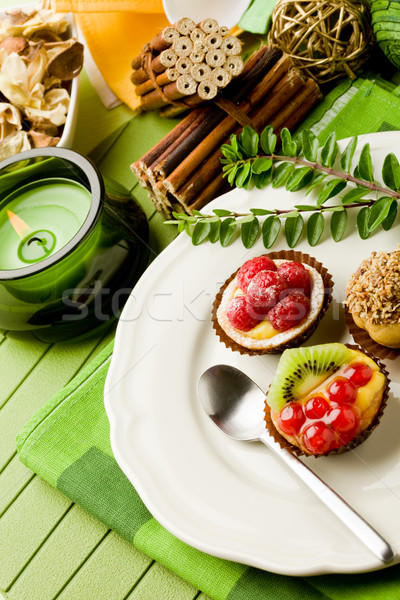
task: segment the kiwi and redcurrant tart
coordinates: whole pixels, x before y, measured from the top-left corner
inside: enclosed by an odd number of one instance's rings
[[[243,354],[260,354],[280,352],[284,349],[300,345],[311,335],[331,302],[333,282],[326,268],[314,258],[297,251],[279,251],[255,257],[245,262],[222,286],[214,302],[213,309],[213,326],[222,342],[228,347]]]
[[[378,359],[372,357],[354,346],[349,346],[339,343],[329,343],[319,345],[286,350],[280,359],[277,371],[266,396],[265,413],[266,426],[283,447],[287,447],[299,454],[319,456],[334,452],[341,452],[354,447],[366,439],[379,420],[386,402],[389,383],[386,371]]]

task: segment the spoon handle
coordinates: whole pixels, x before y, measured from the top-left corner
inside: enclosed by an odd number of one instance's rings
[[[336,516],[353,532],[358,539],[384,563],[388,563],[392,561],[395,555],[391,547],[374,528],[370,525],[342,498],[327,484],[320,478],[293,454],[289,451],[281,448],[277,442],[266,432],[260,436],[261,441],[277,453],[280,457]]]

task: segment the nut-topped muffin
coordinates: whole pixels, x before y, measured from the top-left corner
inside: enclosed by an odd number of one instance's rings
[[[346,307],[356,326],[366,331],[373,340],[379,344],[391,348],[400,348],[400,249],[392,252],[381,251],[372,253],[370,257],[363,260],[357,270],[351,277],[346,288]]]
[[[298,345],[312,334],[331,301],[332,280],[326,269],[315,259],[299,252],[291,251],[281,251],[258,256],[247,261],[225,282],[215,300],[213,310],[213,324],[217,333],[226,346],[242,353],[257,354],[280,352],[285,348]]]

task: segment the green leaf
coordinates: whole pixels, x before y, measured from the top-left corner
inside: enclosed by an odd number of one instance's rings
[[[327,182],[324,186],[319,195],[317,201],[317,206],[321,206],[323,204],[329,199],[335,196],[341,192],[346,186],[347,182],[342,179],[332,179]]]
[[[393,190],[399,191],[400,187],[400,166],[397,157],[393,153],[389,153],[385,158],[382,169],[382,174],[383,180],[386,186]]]
[[[271,169],[273,163],[272,159],[264,158],[266,157],[262,157],[260,158],[256,158],[252,163],[251,168],[252,172],[256,174],[260,174],[266,171],[270,170],[270,167]]]
[[[201,221],[198,221],[194,227],[192,235],[192,243],[196,246],[200,244],[207,239],[208,236],[210,231],[210,225],[209,223],[205,223]]]
[[[343,237],[345,233],[347,225],[348,219],[347,210],[343,209],[338,211],[333,212],[331,216],[330,227],[332,237],[335,242],[339,242]]]
[[[235,182],[235,180],[239,167],[238,163],[237,165],[236,163],[229,172],[227,179],[230,185],[233,186]]]
[[[301,205],[295,205],[294,208],[300,211],[315,211],[316,209],[315,205],[305,205],[299,204]]]
[[[317,245],[323,233],[324,229],[325,222],[323,214],[320,212],[316,212],[311,215],[308,219],[307,224],[307,240],[311,247]]]
[[[322,183],[326,178],[327,176],[328,175],[322,172],[315,171],[313,177],[313,178],[307,190],[306,195],[308,195],[313,189],[322,184]]]
[[[272,176],[272,169],[268,170],[270,171],[266,171],[258,175],[253,174],[252,176],[252,180],[257,188],[261,189],[265,187],[271,182]]]
[[[363,146],[361,151],[360,158],[358,164],[358,172],[361,178],[369,182],[373,182],[373,173],[372,160],[370,150],[370,144],[368,143]]]
[[[296,169],[291,173],[286,182],[286,189],[293,192],[301,189],[305,187],[311,180],[313,176],[313,169],[309,167],[300,167]]]
[[[202,222],[205,223],[209,223],[211,224],[219,221],[220,220],[218,216],[210,216],[202,219]]]
[[[368,207],[362,207],[358,213],[357,218],[357,226],[360,238],[362,239],[366,239],[370,236],[370,232],[367,225],[368,221],[368,211],[369,211]]]
[[[257,208],[253,208],[249,211],[253,214],[259,216],[265,216],[269,214],[273,214],[275,212],[270,210]]]
[[[391,206],[393,202],[397,202],[393,198],[387,197],[383,197],[374,202],[368,212],[367,226],[369,231],[371,232],[379,226],[387,217],[390,211]]]
[[[307,161],[315,162],[317,159],[319,144],[317,137],[309,130],[306,129],[302,131],[302,152]]]
[[[293,157],[297,155],[297,145],[295,141],[293,141],[290,132],[287,128],[283,128],[281,132],[282,148],[282,153],[286,156]]]
[[[346,173],[350,173],[351,169],[352,161],[356,148],[357,148],[358,139],[357,135],[350,140],[345,149],[341,157],[340,163],[342,168]]]
[[[208,238],[211,243],[214,243],[218,241],[220,233],[220,230],[221,222],[219,218],[217,221],[211,223],[210,225],[210,229],[209,233]]]
[[[261,147],[265,154],[269,155],[273,153],[275,149],[277,140],[277,136],[273,132],[273,126],[267,126],[262,132],[260,138],[260,143]]]
[[[243,224],[241,228],[241,237],[243,245],[248,249],[252,247],[256,241],[258,237],[260,228],[258,219],[254,216],[252,220]]]
[[[202,212],[195,209],[193,209],[193,215],[199,216],[201,217],[205,216]]]
[[[221,217],[229,216],[232,214],[231,211],[224,209],[215,209],[212,211],[216,216]]]
[[[185,221],[180,221],[178,224],[177,230],[179,234],[180,233],[183,231],[184,231],[185,227]]]
[[[236,155],[239,160],[243,158],[243,156],[240,150],[238,142],[237,135],[233,134],[230,137],[230,141],[232,148]]]
[[[258,152],[259,140],[259,136],[257,132],[252,128],[248,126],[245,126],[239,136],[239,144],[243,149],[247,157],[251,157],[256,156]]]
[[[393,202],[389,211],[389,213],[385,220],[382,223],[382,228],[386,231],[388,231],[392,226],[397,216],[398,204],[397,202]]]
[[[332,132],[326,141],[321,151],[321,161],[323,165],[327,167],[331,167],[334,165],[339,149],[336,140],[336,133]]]
[[[363,188],[355,187],[357,188],[353,188],[348,191],[344,195],[341,199],[342,204],[344,205],[352,203],[361,201],[364,197],[369,191],[367,188]]]
[[[183,220],[191,222],[193,222],[193,223],[197,221],[196,217],[188,215],[187,214],[173,211],[172,214],[175,219],[179,220]]]
[[[240,217],[236,219],[237,224],[242,224],[251,222],[254,219],[254,215],[252,214],[247,214],[247,215]]]
[[[300,238],[303,230],[304,225],[304,221],[301,215],[297,214],[296,216],[287,217],[285,223],[285,234],[287,243],[290,248],[292,248],[296,245]]]
[[[235,152],[230,145],[224,144],[220,148],[222,153],[230,162],[234,162],[238,159]]]
[[[265,219],[262,228],[262,234],[263,244],[265,248],[271,248],[275,242],[279,234],[281,227],[281,222],[279,218],[275,216],[270,216]]]
[[[235,219],[232,217],[227,217],[221,222],[220,231],[220,240],[221,246],[226,247],[230,242],[236,230],[237,226]]]
[[[194,226],[188,222],[187,221],[183,221],[184,225],[184,229],[185,231],[189,237],[192,237]]]
[[[238,169],[235,180],[235,183],[237,187],[245,187],[246,184],[251,176],[251,166],[250,162],[246,162],[245,164],[240,166]]]
[[[294,164],[287,162],[283,162],[274,167],[272,174],[272,187],[277,188],[284,184],[291,173],[294,169]]]

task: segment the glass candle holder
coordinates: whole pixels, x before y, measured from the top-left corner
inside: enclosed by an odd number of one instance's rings
[[[118,315],[132,288],[148,263],[148,225],[143,210],[131,199],[107,197],[103,180],[95,165],[86,157],[66,148],[41,148],[24,152],[0,162],[0,328],[4,330],[33,330],[38,338],[50,342],[72,338],[98,326],[105,326]]]

